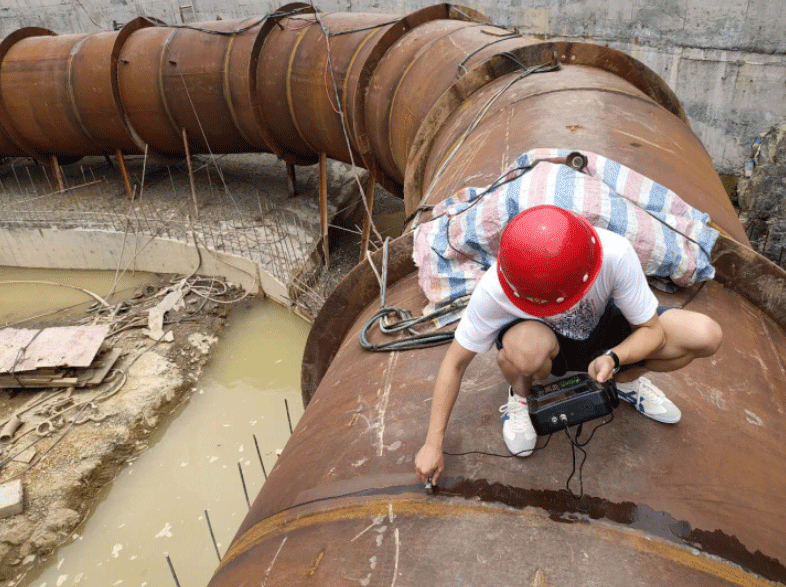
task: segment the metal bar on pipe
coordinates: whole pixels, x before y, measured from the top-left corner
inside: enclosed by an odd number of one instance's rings
[[[56,155],[50,155],[50,162],[52,167],[52,171],[58,186],[60,192],[63,192],[65,189],[64,181],[61,173],[61,169]]]
[[[327,181],[327,156],[323,151],[319,156],[319,202],[320,220],[322,244],[322,250],[326,267],[330,266],[329,254],[328,231],[328,204]]]
[[[289,163],[286,165],[287,179],[287,185],[290,198],[297,195],[297,188],[296,171],[294,165]]]
[[[362,262],[366,257],[366,253],[368,249],[372,220],[372,214],[376,183],[374,175],[370,172],[365,186],[366,202],[364,218],[361,232],[360,255],[359,261]]]
[[[199,212],[197,202],[194,176],[188,141],[187,131],[184,126],[182,129],[182,136],[184,149],[189,175],[190,185],[194,211],[195,219],[199,219]]]
[[[129,200],[133,200],[133,194],[125,162],[124,156],[121,150],[117,148],[116,152],[116,156],[123,180],[126,193]]]

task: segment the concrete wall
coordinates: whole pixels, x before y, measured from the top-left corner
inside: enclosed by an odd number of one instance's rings
[[[786,0],[467,0],[463,3],[482,12],[497,23],[519,29],[521,33],[608,44],[635,56],[664,78],[682,100],[693,127],[722,173],[739,173],[754,137],[786,118]],[[262,16],[288,1],[249,0],[0,0],[0,38],[23,26],[43,26],[61,33],[94,31],[111,28],[114,20],[121,24],[142,13],[170,23]],[[432,3],[424,0],[374,0],[367,2],[334,0],[315,3],[324,11],[384,12],[399,15]]]
[[[118,269],[144,272],[189,275],[198,264],[199,258],[193,245],[173,240],[111,231],[10,228],[0,228],[0,266],[55,269],[81,269],[114,271]],[[251,293],[262,293],[289,308],[292,304],[288,296],[287,287],[251,260],[224,253],[217,253],[200,247],[201,255],[200,275],[219,276]]]

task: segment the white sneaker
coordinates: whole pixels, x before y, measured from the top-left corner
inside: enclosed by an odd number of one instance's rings
[[[663,392],[648,379],[643,376],[631,382],[625,383],[616,383],[619,398],[632,404],[644,415],[659,422],[672,424],[678,422],[681,418],[681,413],[678,407],[665,396]]]
[[[503,438],[509,451],[516,456],[525,457],[531,454],[536,444],[537,436],[530,418],[526,399],[515,395],[509,390],[508,402],[502,405],[499,410],[502,414],[502,428]]]

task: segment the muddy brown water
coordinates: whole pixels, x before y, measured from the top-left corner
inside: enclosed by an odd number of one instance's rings
[[[264,480],[253,438],[256,434],[267,472],[274,467],[277,450],[283,448],[289,435],[284,399],[288,401],[293,427],[303,410],[299,391],[300,361],[310,325],[272,302],[252,299],[235,307],[190,400],[156,431],[149,448],[121,471],[116,479],[96,497],[97,503],[83,524],[43,565],[17,583],[21,587],[101,587],[112,586],[165,587],[175,585],[164,555],[169,554],[182,587],[205,586],[218,563],[203,512],[207,509],[222,556],[247,510],[237,463],[241,463],[250,500],[254,499]],[[78,276],[56,272],[31,273],[14,269],[15,277],[0,271],[0,280],[18,279],[65,280],[104,295],[111,286],[114,275],[80,271]],[[83,301],[85,294],[63,290],[66,297],[30,308],[22,294],[14,303],[13,320]],[[10,294],[0,289],[1,325],[8,322]],[[136,276],[141,284],[147,276]]]

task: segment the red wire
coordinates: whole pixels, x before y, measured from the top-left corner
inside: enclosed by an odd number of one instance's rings
[[[326,58],[324,76],[324,80],[327,96],[331,106],[333,110],[336,114],[340,114],[340,111],[337,109],[332,100],[328,84],[328,68],[330,61],[330,51],[329,38],[327,34],[324,35],[327,47],[327,54]]]

